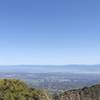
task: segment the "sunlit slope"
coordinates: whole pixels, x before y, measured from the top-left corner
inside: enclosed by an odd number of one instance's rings
[[[48,95],[46,91],[42,90],[38,90],[33,88],[29,88],[26,84],[18,80],[12,79],[1,79],[0,82],[0,100],[51,100]]]

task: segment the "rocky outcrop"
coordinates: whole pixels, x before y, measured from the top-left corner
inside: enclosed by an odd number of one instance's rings
[[[58,97],[55,97],[55,100],[100,100],[100,85],[94,85],[96,86],[89,87],[85,87],[82,89],[70,90],[60,94]]]

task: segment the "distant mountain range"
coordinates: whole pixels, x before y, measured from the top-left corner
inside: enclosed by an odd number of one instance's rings
[[[7,65],[9,66],[5,65],[1,65],[0,68],[0,72],[24,72],[27,73],[25,72],[32,73],[41,73],[56,72],[60,72],[75,73],[95,73],[99,74],[100,72],[100,64],[96,65]]]

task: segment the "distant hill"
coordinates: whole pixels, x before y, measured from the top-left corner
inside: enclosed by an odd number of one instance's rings
[[[90,87],[85,87],[82,89],[70,90],[62,93],[58,96],[55,96],[55,100],[100,100],[100,83],[99,85],[95,85]]]
[[[1,79],[0,82],[0,100],[51,100],[48,95],[46,91],[42,90],[36,90],[38,89],[28,87],[26,84],[18,80],[12,79]]]
[[[8,65],[4,66],[5,65],[1,66],[0,67],[0,72],[22,72],[27,73],[25,72],[30,73],[41,73],[56,72],[60,72],[75,73],[97,73],[98,74],[99,73],[100,75],[100,64],[96,65],[12,65],[6,66]]]

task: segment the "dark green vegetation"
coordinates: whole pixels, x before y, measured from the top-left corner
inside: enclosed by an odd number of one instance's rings
[[[44,90],[36,90],[38,89],[28,87],[26,84],[18,80],[12,79],[1,79],[0,82],[0,100],[51,100],[48,95],[46,91]]]

